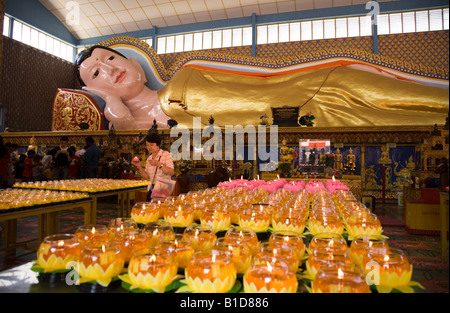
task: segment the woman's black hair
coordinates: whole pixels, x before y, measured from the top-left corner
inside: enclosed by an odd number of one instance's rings
[[[92,55],[93,50],[97,48],[107,50],[115,53],[127,59],[124,55],[117,51],[108,47],[103,46],[99,45],[94,45],[80,52],[76,57],[75,63],[76,65],[76,71],[77,77],[79,81],[82,86],[86,86],[84,82],[81,78],[79,70],[81,64],[88,58]]]
[[[161,137],[156,133],[151,133],[146,136],[146,141],[150,143],[156,143],[158,147],[161,146]]]

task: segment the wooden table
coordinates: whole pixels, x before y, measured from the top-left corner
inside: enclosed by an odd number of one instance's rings
[[[84,224],[87,225],[91,223],[92,217],[93,200],[90,198],[87,198],[63,203],[61,202],[34,207],[27,208],[27,207],[0,211],[0,221],[5,221],[4,238],[4,244],[5,256],[14,256],[16,252],[16,247],[22,244],[17,242],[17,219],[32,216],[38,216],[38,242],[41,243],[44,237],[58,232],[58,212],[61,211],[81,208],[84,212]]]
[[[440,229],[441,245],[441,259],[444,263],[447,257],[447,252],[448,242],[447,235],[449,228],[448,224],[449,222],[448,211],[449,213],[449,193],[447,192],[440,192],[440,217],[441,225]]]

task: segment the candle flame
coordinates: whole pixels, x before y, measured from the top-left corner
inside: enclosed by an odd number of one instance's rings
[[[328,244],[329,247],[332,248],[334,244],[334,240],[332,239],[331,239]]]
[[[385,261],[389,261],[390,257],[389,259],[389,255],[385,255],[384,260]]]
[[[154,262],[156,261],[156,256],[153,254],[150,259],[149,261],[153,263]]]
[[[178,242],[175,238],[174,243],[177,248],[178,246]]]
[[[289,236],[285,236],[284,239],[284,241],[288,243],[289,241]]]
[[[272,272],[273,268],[267,260],[266,263],[266,264],[269,271]]]
[[[216,255],[214,254],[212,254],[212,263],[215,263],[216,261]]]
[[[105,253],[106,251],[105,245],[102,245],[102,252]]]
[[[93,227],[91,231],[91,232],[94,236],[95,232],[95,227]]]
[[[332,177],[333,182],[335,182],[336,181],[334,175]]]
[[[343,279],[344,278],[344,274],[342,270],[339,268],[338,269],[338,279]]]
[[[243,238],[243,234],[242,229],[239,233],[239,237]]]
[[[197,237],[199,233],[199,231],[197,228],[195,232],[195,237]]]
[[[277,179],[280,179],[280,177],[278,173],[277,175]]]
[[[57,247],[61,247],[64,246],[64,242],[65,241],[61,240],[59,241],[58,241],[57,245],[59,246]]]
[[[180,213],[182,211],[181,206],[182,205],[179,205],[178,210]]]
[[[277,250],[275,247],[273,250],[273,255],[276,257],[278,253],[277,254]]]
[[[259,174],[257,174],[257,180],[259,180]]]

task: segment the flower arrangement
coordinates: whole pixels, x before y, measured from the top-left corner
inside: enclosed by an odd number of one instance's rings
[[[122,171],[130,171],[131,169],[131,165],[125,158],[121,157],[119,158],[115,158],[111,163],[110,161],[109,166],[113,166],[113,167],[117,168]]]
[[[280,150],[280,160],[278,163],[278,167],[281,173],[282,174],[286,175],[290,174],[293,168],[294,162],[297,156],[297,154],[293,148],[290,148],[284,145]]]
[[[181,160],[177,165],[178,170],[181,172],[186,172],[192,169],[193,168],[192,163],[192,161],[188,160]]]
[[[324,153],[326,154],[320,155],[319,160],[320,164],[322,164],[326,167],[332,167],[334,160],[335,155],[332,153],[333,154],[328,153]]]
[[[260,125],[268,125],[268,123],[269,125],[268,118],[267,114],[265,114],[259,118],[261,119]]]

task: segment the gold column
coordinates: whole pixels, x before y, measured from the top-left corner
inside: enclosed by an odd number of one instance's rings
[[[361,146],[361,181],[361,189],[364,190],[366,185],[365,178],[366,178],[365,173],[365,146]]]

